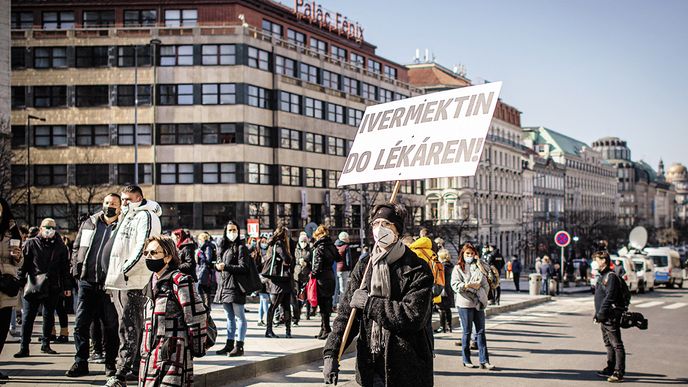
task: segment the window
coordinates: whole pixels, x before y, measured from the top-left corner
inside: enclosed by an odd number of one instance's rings
[[[304,150],[309,152],[320,153],[324,153],[323,142],[323,136],[318,134],[309,133],[305,133],[304,138],[305,145]]]
[[[53,186],[66,185],[67,181],[67,165],[34,165],[34,180],[33,184],[37,186]]]
[[[109,87],[106,85],[90,85],[86,86],[75,86],[75,101],[77,107],[92,107],[109,105]]]
[[[197,21],[197,10],[195,9],[178,10],[170,9],[165,11],[165,27],[192,27],[196,25]]]
[[[209,184],[233,184],[237,183],[237,167],[236,163],[202,163],[203,178],[202,182]]]
[[[246,132],[246,143],[250,145],[254,145],[270,147],[272,143],[271,138],[270,131],[268,127],[251,124],[246,124],[245,130]]]
[[[10,169],[11,177],[11,188],[23,187],[27,186],[26,185],[26,165],[11,165],[11,171]]]
[[[328,103],[327,107],[328,113],[327,120],[335,122],[344,124],[344,107],[340,105],[337,105],[332,103]]]
[[[159,85],[159,105],[193,105],[193,84],[169,84],[167,85]]]
[[[280,147],[286,149],[301,150],[301,140],[300,131],[291,129],[281,128],[280,131]]]
[[[359,126],[363,116],[363,111],[351,108],[347,108],[347,124],[352,126],[357,127]]]
[[[328,187],[332,188],[336,188],[337,187],[337,183],[341,175],[341,171],[330,171],[332,170],[326,172],[328,172]]]
[[[34,68],[40,69],[41,68],[67,68],[67,62],[66,47],[36,47],[34,50]]]
[[[122,124],[117,126],[117,145],[134,145],[134,133],[135,129],[134,125],[128,124]],[[152,133],[152,129],[151,125],[147,124],[138,124],[136,129],[137,135],[137,143],[140,145],[151,145]]]
[[[194,137],[193,124],[187,123],[185,124],[159,124],[158,128],[159,132],[159,144],[162,145],[194,144]]]
[[[135,97],[138,97],[138,106],[145,105],[151,105],[151,85],[137,85],[137,96],[134,95],[134,85],[117,85],[117,106],[134,106],[135,101]]]
[[[381,63],[371,59],[368,59],[367,68],[368,71],[371,72],[379,74],[381,73]]]
[[[324,171],[321,169],[305,168],[305,172],[306,180],[305,184],[307,188],[308,187],[323,188],[324,186],[324,177],[323,179]]]
[[[323,101],[312,99],[313,98],[304,97],[305,103],[305,115],[311,117],[323,119],[324,118],[323,105]]]
[[[26,126],[11,125],[11,147],[13,148],[26,147]]]
[[[11,29],[33,29],[33,12],[11,12]]]
[[[11,69],[19,69],[26,68],[26,47],[11,47]]]
[[[160,166],[160,184],[194,184],[194,164],[188,163],[179,164],[169,163],[162,163]]]
[[[328,142],[327,153],[330,155],[345,156],[345,140],[340,138],[332,137],[328,137]]]
[[[296,63],[294,60],[277,55],[275,57],[275,69],[276,73],[292,77],[296,77]]]
[[[236,124],[230,123],[202,123],[202,144],[228,144],[237,142],[236,134]]]
[[[134,176],[134,164],[117,164],[117,184],[121,185],[140,184],[152,184],[152,164],[143,164],[139,163],[138,174],[138,182],[135,181]]]
[[[250,67],[257,68],[268,71],[270,70],[269,61],[269,53],[266,51],[258,49],[253,47],[248,47],[248,66]]]
[[[397,79],[397,69],[393,67],[386,65],[384,65],[384,75],[388,77],[393,79]]]
[[[327,47],[327,43],[323,41],[313,37],[311,37],[310,40],[310,49],[321,53],[326,54],[328,53]]]
[[[26,106],[26,88],[23,86],[12,86],[11,89],[11,108],[22,108]]]
[[[71,11],[62,11],[58,12],[43,12],[42,17],[43,24],[42,25],[43,29],[47,30],[72,29],[75,27],[74,21],[74,13]]]
[[[347,50],[343,48],[333,45],[331,45],[331,56],[340,60],[345,61],[347,57]]]
[[[265,19],[263,19],[262,22],[262,30],[264,34],[280,39],[282,38],[283,30],[282,25],[273,22]]]
[[[219,104],[236,104],[236,89],[235,84],[202,84],[202,104],[206,105]]]
[[[290,93],[284,91],[280,91],[280,110],[283,111],[290,112],[296,114],[300,114],[300,96],[296,94]]]
[[[43,204],[39,205],[36,205],[34,216],[33,224],[39,224],[43,218],[50,218],[54,219],[58,228],[66,230],[69,229],[70,220],[72,215],[68,207],[63,204]]]
[[[236,64],[236,45],[222,44],[224,45],[202,45],[202,65],[232,65]]]
[[[305,81],[318,84],[318,68],[314,66],[304,63],[300,63],[299,68],[300,69],[299,74],[299,78]]]
[[[66,126],[62,125],[55,125],[51,126],[45,125],[34,127],[34,146],[38,147],[59,146],[67,146],[67,135]]]
[[[262,108],[269,108],[268,99],[268,90],[263,88],[258,87],[249,85],[248,88],[248,105],[257,107]]]
[[[110,145],[109,129],[107,125],[76,125],[76,146]]]
[[[339,74],[334,73],[326,70],[323,70],[323,86],[329,88],[336,90],[339,90]]]
[[[359,81],[345,76],[343,76],[342,79],[343,87],[342,91],[348,94],[358,96],[359,94]]]
[[[394,95],[394,100],[400,100],[408,98],[408,96],[398,93],[395,92]]]
[[[290,29],[288,29],[287,33],[287,37],[288,41],[299,46],[306,46],[306,35],[300,32]]]
[[[103,10],[101,11],[83,11],[83,27],[88,28],[107,27],[114,26],[115,22],[115,10]]]
[[[141,66],[151,66],[151,49],[150,45],[141,45],[137,46],[118,46],[118,67],[132,67],[136,65]]]
[[[109,56],[108,51],[109,47],[105,46],[78,46],[75,48],[76,56],[76,67],[80,68],[101,67],[107,67],[109,64]]]
[[[66,86],[34,86],[33,90],[34,94],[34,107],[40,108],[43,107],[61,107],[66,106]]]
[[[381,88],[379,89],[380,93],[380,102],[384,103],[393,101],[393,92],[389,90]]]
[[[168,46],[160,46],[160,66],[189,66],[193,65],[193,45],[172,45]]]
[[[109,164],[77,164],[75,167],[75,184],[78,186],[91,186],[109,184]]]
[[[364,82],[361,85],[361,97],[365,99],[374,100],[372,101],[377,101],[377,87]]]
[[[155,26],[157,21],[157,11],[153,9],[149,10],[124,10],[124,26],[127,27],[150,26]]]
[[[360,55],[353,52],[351,52],[350,55],[350,62],[355,66],[362,68],[364,67],[364,57]]]
[[[301,178],[300,167],[292,166],[280,166],[280,185],[297,186],[301,186]]]
[[[193,217],[194,213],[193,208],[195,203],[161,203],[161,205],[164,209],[163,213],[160,217],[160,220],[162,228],[168,230],[172,230],[184,227],[189,227],[194,224]]]
[[[270,184],[270,179],[269,166],[264,164],[248,163],[247,166],[247,175],[248,177],[247,182],[250,184]]]
[[[232,219],[237,220],[236,207],[236,203],[203,203],[202,205],[203,227],[207,229],[222,229],[226,227],[228,221]]]

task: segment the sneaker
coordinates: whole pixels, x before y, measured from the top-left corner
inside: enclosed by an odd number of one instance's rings
[[[623,375],[617,372],[614,372],[612,375],[607,378],[607,381],[611,383],[618,383],[623,382]]]
[[[88,358],[88,362],[91,363],[100,364],[105,363],[105,358],[103,354],[101,353],[95,352]]]
[[[89,375],[88,363],[86,362],[75,362],[70,369],[64,374],[68,377],[79,377]]]
[[[605,368],[597,372],[597,375],[601,377],[606,378],[610,377],[613,373],[613,369]]]
[[[266,325],[263,321],[259,321],[257,324],[257,326],[261,327],[265,327]]]
[[[477,366],[471,363],[463,363],[463,366],[467,368],[477,368]]]
[[[112,375],[114,376],[109,377],[106,382],[105,387],[125,387],[127,386],[126,381],[119,378],[119,377]]]
[[[480,366],[481,369],[484,369],[491,370],[495,368],[496,367],[488,362],[486,363],[482,363]]]
[[[20,337],[21,335],[21,331],[19,329],[15,328],[15,329],[10,330],[10,332],[9,332],[12,337]]]
[[[27,349],[19,349],[21,350],[12,356],[15,358],[25,358],[30,356],[29,350]]]

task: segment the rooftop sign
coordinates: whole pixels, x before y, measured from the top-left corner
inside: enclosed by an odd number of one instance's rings
[[[326,29],[330,32],[335,32],[342,36],[360,43],[364,40],[363,35],[363,28],[356,22],[350,20],[338,12],[332,12],[324,8],[315,1],[294,0],[294,13],[298,19],[304,19],[312,24],[316,24],[321,28]]]

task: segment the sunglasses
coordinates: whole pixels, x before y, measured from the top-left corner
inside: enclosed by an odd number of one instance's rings
[[[158,254],[159,253],[164,253],[163,251],[153,250],[144,250],[142,254],[144,256],[154,256]]]
[[[54,230],[56,228],[53,226],[43,226],[44,229],[50,230]]]

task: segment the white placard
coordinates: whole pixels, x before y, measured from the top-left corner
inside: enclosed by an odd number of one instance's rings
[[[500,93],[502,82],[494,82],[481,85],[454,89],[367,107],[337,186],[384,181],[409,180],[451,176],[471,176],[475,174],[488,130]]]

